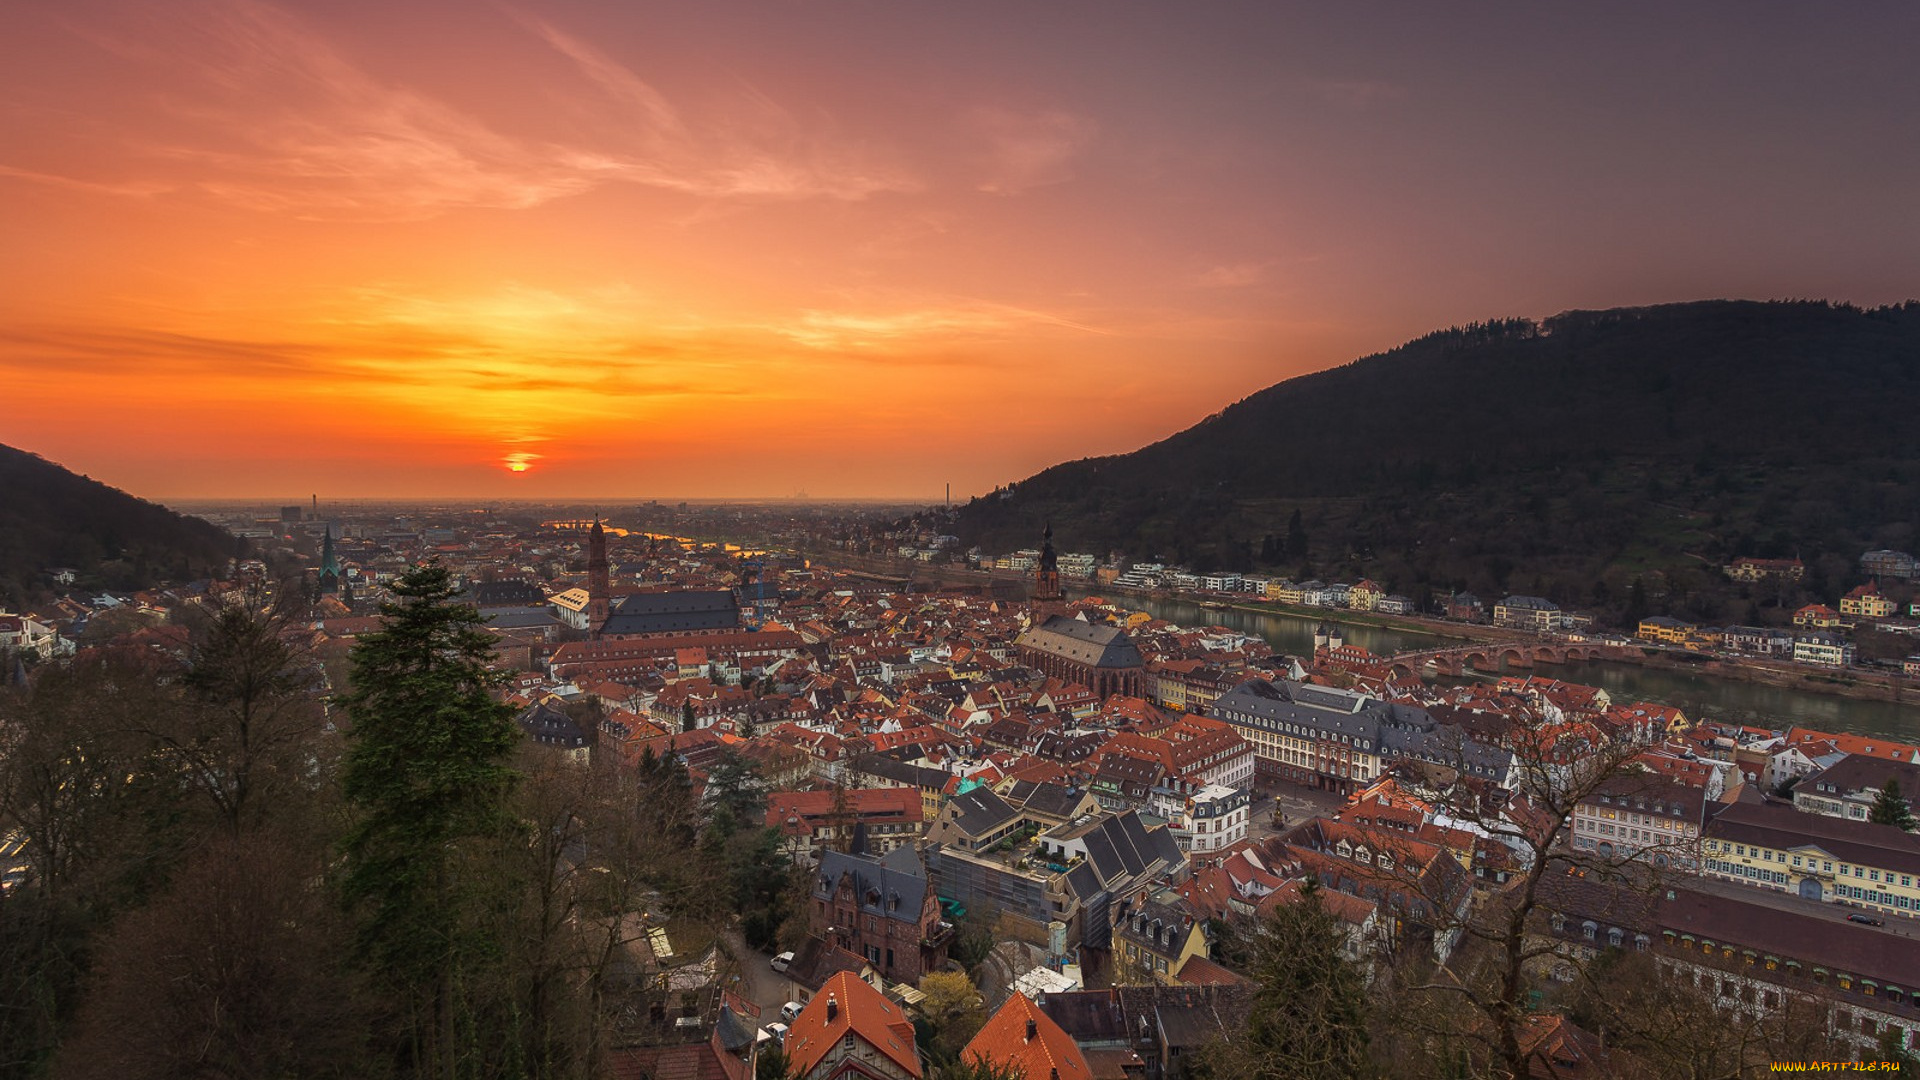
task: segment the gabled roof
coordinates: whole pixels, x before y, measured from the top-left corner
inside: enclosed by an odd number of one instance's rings
[[[734,594],[727,590],[684,590],[633,594],[620,601],[601,628],[603,635],[677,632],[739,629],[740,625],[739,609]]]
[[[917,923],[921,915],[928,883],[925,871],[916,865],[911,871],[868,856],[843,853],[828,849],[822,852],[812,894],[819,899],[831,898],[844,880],[850,883],[858,910],[869,915],[882,916],[909,923]]]
[[[1018,816],[1018,812],[990,788],[977,787],[950,799],[945,809],[950,813],[953,824],[963,831],[974,836],[984,835]]]
[[[922,1076],[921,1062],[915,1048],[914,1029],[899,1007],[851,973],[843,972],[831,976],[791,1025],[786,1038],[786,1051],[794,1074],[804,1076],[810,1072],[850,1033],[914,1077]]]
[[[1014,1066],[1027,1080],[1090,1080],[1091,1072],[1087,1059],[1071,1036],[1023,994],[1016,993],[993,1015],[961,1052],[964,1058],[979,1058],[998,1066]]]

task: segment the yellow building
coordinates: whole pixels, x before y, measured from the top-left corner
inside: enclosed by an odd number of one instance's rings
[[[1843,615],[1851,615],[1872,618],[1888,618],[1894,615],[1898,606],[1879,593],[1874,585],[1860,585],[1847,593],[1840,601],[1840,610]]]
[[[1348,600],[1349,608],[1356,611],[1374,611],[1378,603],[1386,594],[1384,589],[1367,579],[1364,579],[1349,589]]]
[[[1267,593],[1268,597],[1281,603],[1298,605],[1305,603],[1305,591],[1299,584],[1289,581],[1269,583]]]
[[[1172,905],[1151,900],[1145,903],[1133,905],[1116,916],[1114,928],[1115,973],[1118,981],[1171,985],[1177,983],[1177,975],[1190,956],[1207,956],[1207,943],[1202,924]]]
[[[1636,636],[1643,640],[1672,644],[1684,644],[1695,629],[1694,624],[1666,616],[1652,616],[1642,620],[1637,627]]]
[[[1863,821],[1801,812],[1789,805],[1741,801],[1720,813],[1706,828],[1701,874],[1893,916],[1920,917],[1920,836]]]

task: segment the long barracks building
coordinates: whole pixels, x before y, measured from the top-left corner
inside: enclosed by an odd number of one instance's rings
[[[673,657],[680,648],[702,648],[709,657],[731,659],[744,667],[793,655],[806,648],[798,632],[784,630],[703,632],[649,637],[567,643],[556,649],[549,667],[555,678],[573,679],[581,677],[618,682],[657,670],[660,659]]]

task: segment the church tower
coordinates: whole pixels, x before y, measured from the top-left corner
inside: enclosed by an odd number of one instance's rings
[[[1031,625],[1038,625],[1048,617],[1061,612],[1063,595],[1061,590],[1056,551],[1053,544],[1050,522],[1045,528],[1030,599],[1029,611]]]
[[[597,515],[589,535],[588,582],[588,630],[593,637],[597,638],[609,615],[610,595],[610,575],[605,531]]]
[[[340,592],[342,580],[341,568],[334,548],[330,523],[325,528],[321,561],[318,576],[318,591],[323,594],[331,594]]]

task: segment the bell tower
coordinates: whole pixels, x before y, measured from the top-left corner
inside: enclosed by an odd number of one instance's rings
[[[1051,615],[1059,613],[1063,597],[1051,526],[1049,522],[1043,533],[1043,541],[1037,563],[1034,581],[1030,596],[1029,612],[1031,625],[1037,625]]]
[[[589,535],[587,628],[591,636],[597,639],[609,615],[610,599],[610,575],[605,532],[597,514]]]

